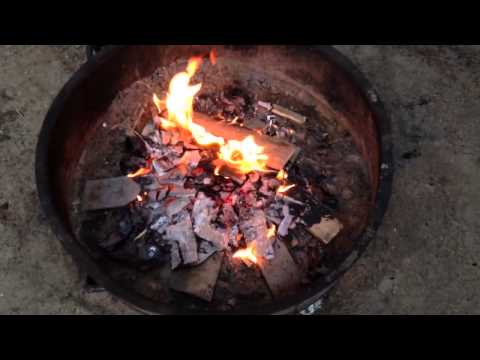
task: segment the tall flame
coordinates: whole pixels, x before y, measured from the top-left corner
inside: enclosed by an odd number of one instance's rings
[[[202,84],[190,85],[191,79],[195,74],[202,62],[202,58],[192,58],[189,62],[186,71],[176,74],[171,81],[170,84],[166,102],[166,107],[168,111],[168,120],[162,120],[162,128],[169,129],[179,127],[184,129],[190,132],[195,140],[200,145],[224,145],[224,138],[216,137],[207,132],[205,128],[193,122],[193,103],[195,95],[201,90]],[[154,93],[154,103],[159,107],[160,102]]]
[[[197,144],[205,146],[213,145],[217,145],[221,148],[217,156],[228,164],[228,165],[242,173],[246,173],[265,170],[268,157],[263,152],[263,147],[258,146],[255,142],[253,136],[249,136],[242,141],[235,141],[231,140],[226,143],[222,137],[217,137],[210,133],[203,127],[193,122],[193,104],[194,98],[202,88],[202,84],[190,85],[191,80],[202,63],[202,59],[197,57],[190,59],[186,71],[176,74],[171,81],[166,101],[166,107],[168,111],[168,119],[161,119],[161,127],[165,129],[180,128],[189,131]],[[153,100],[156,106],[160,109],[161,102],[154,93]]]

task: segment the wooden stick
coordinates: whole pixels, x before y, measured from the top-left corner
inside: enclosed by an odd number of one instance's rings
[[[275,139],[258,133],[250,129],[234,125],[230,125],[213,119],[203,114],[195,113],[194,116],[194,122],[199,125],[203,126],[206,130],[215,136],[222,137],[226,140],[234,140],[241,141],[249,136],[253,136],[256,144],[260,146],[264,147],[264,152],[268,157],[267,166],[276,170],[282,170],[291,158],[292,158],[298,154],[299,150],[296,146]]]

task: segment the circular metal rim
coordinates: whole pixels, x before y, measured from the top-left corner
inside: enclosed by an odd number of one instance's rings
[[[378,192],[375,209],[365,232],[358,239],[353,251],[353,256],[348,257],[335,273],[323,286],[317,285],[306,294],[298,295],[280,302],[276,302],[267,306],[260,311],[256,310],[248,313],[269,314],[292,314],[301,312],[320,299],[354,264],[361,256],[374,236],[382,221],[388,206],[391,194],[394,169],[390,119],[379,96],[366,78],[349,59],[332,46],[323,45],[308,47],[313,51],[319,52],[348,75],[355,85],[364,96],[377,122],[378,142],[380,146],[380,162],[381,166]],[[71,95],[82,81],[93,73],[98,63],[108,61],[114,58],[116,52],[125,46],[114,46],[104,50],[81,67],[72,77],[64,87],[54,101],[46,117],[40,133],[37,145],[35,169],[37,190],[42,208],[56,235],[61,241],[68,253],[73,257],[77,264],[113,295],[143,312],[155,314],[182,314],[181,310],[164,305],[156,303],[134,292],[119,286],[106,274],[101,271],[95,262],[77,240],[69,233],[61,222],[53,201],[48,195],[50,192],[48,167],[48,151],[51,134],[61,110],[65,99]],[[227,314],[239,314],[234,311]]]

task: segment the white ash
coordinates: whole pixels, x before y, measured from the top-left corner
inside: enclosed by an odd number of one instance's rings
[[[166,216],[161,216],[149,227],[153,230],[156,231],[160,234],[163,234],[166,230],[167,227],[170,223],[170,218]]]
[[[284,217],[278,228],[278,235],[282,236],[283,237],[288,235],[289,229],[294,219],[294,217],[290,214],[290,210],[287,204],[283,208],[283,215]]]
[[[215,245],[208,241],[204,241],[202,240],[199,245],[198,248],[198,260],[195,264],[195,265],[199,265],[206,261],[208,259],[218,251],[218,249]]]
[[[167,227],[165,233],[164,238],[169,241],[178,243],[183,260],[183,264],[191,264],[197,262],[198,260],[197,242],[193,230],[193,226],[188,212],[183,212],[179,217],[178,221],[175,225],[171,225]]]
[[[267,236],[268,229],[267,227],[267,223],[264,211],[255,209],[250,209],[243,211],[243,215],[244,215],[240,221],[240,229],[242,232],[247,243],[248,244],[254,241],[256,242],[256,251],[259,256],[265,257],[268,248],[271,244],[271,240]],[[248,212],[249,216],[245,216]]]
[[[169,197],[165,200],[164,204],[164,208],[165,214],[169,217],[171,217],[179,213],[185,209],[191,203],[191,199],[182,197],[178,198],[174,197]]]

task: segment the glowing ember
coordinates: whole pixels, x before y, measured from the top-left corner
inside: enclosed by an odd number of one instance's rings
[[[275,237],[276,235],[276,225],[274,224],[268,229],[267,236],[270,239]]]
[[[277,175],[277,177],[276,175],[277,180],[282,181],[288,179],[288,173],[282,169]]]
[[[278,188],[277,193],[282,194],[286,193],[287,192],[291,189],[295,187],[297,185],[282,185]]]
[[[203,127],[193,122],[193,103],[195,95],[201,90],[202,84],[190,85],[191,79],[195,74],[202,62],[202,58],[193,58],[188,62],[187,70],[174,76],[170,84],[166,102],[166,107],[168,111],[168,119],[161,119],[161,127],[166,130],[174,128],[178,128],[186,130],[192,135],[197,144],[205,146],[214,145],[218,145],[220,149],[218,156],[233,168],[244,174],[254,171],[262,171],[266,169],[266,164],[269,158],[263,152],[263,148],[256,144],[253,136],[249,136],[242,141],[236,141],[232,140],[227,142],[221,137],[214,136]],[[162,103],[154,93],[153,100],[160,113],[162,108]],[[213,51],[210,59],[217,59]]]
[[[146,175],[150,173],[151,171],[151,169],[147,168],[140,168],[139,170],[134,173],[130,174],[127,175],[128,178],[135,178],[137,177]]]
[[[233,258],[244,260],[247,260],[255,264],[258,262],[257,258],[255,254],[256,253],[255,248],[255,242],[253,242],[245,249],[243,249],[236,252],[233,256]]]

